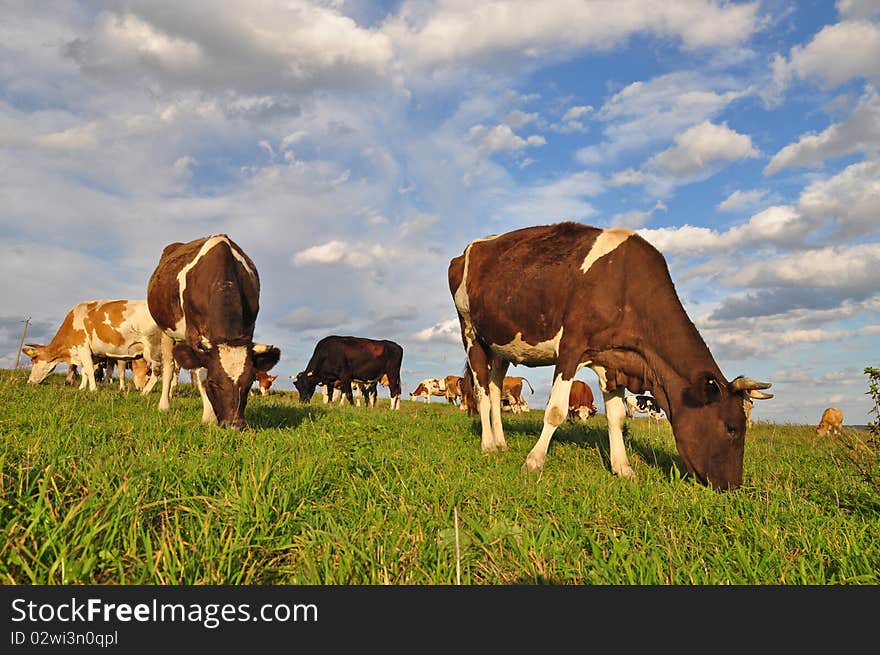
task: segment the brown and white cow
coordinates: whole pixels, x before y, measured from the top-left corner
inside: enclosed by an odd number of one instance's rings
[[[430,395],[446,397],[446,383],[444,378],[439,378],[434,377],[421,380],[414,391],[410,393],[410,399],[417,402],[419,398],[423,398],[426,403],[430,403]]]
[[[569,395],[568,412],[568,418],[577,421],[585,421],[596,414],[598,410],[594,404],[594,398],[591,387],[581,380],[573,380]]]
[[[623,477],[636,477],[627,459],[623,438],[625,389],[641,394],[650,389],[670,421],[679,454],[691,475],[717,489],[732,489],[741,486],[746,425],[744,394],[771,385],[744,378],[728,383],[680,302],[662,254],[633,230],[601,229],[574,222],[524,228],[472,241],[449,265],[448,279],[460,323],[469,368],[475,379],[475,401],[481,420],[483,451],[507,450],[501,418],[501,385],[510,363],[538,366],[554,365],[553,383],[540,437],[526,458],[525,467],[532,472],[543,468],[552,435],[567,416],[569,392],[578,369],[587,365],[598,375],[608,422],[612,472]]]
[[[529,411],[529,406],[522,394],[523,382],[527,383],[533,395],[534,390],[526,378],[514,376],[505,376],[502,385],[501,394],[502,408],[505,404],[512,413],[523,413]]]
[[[824,411],[818,424],[815,429],[817,436],[825,436],[837,434],[843,434],[842,426],[843,424],[843,414],[841,409],[837,407],[827,407]]]
[[[161,331],[152,318],[145,300],[119,300],[101,299],[79,302],[70,309],[58,330],[48,345],[29,344],[21,351],[32,359],[33,366],[28,382],[34,385],[43,382],[58,364],[65,363],[82,371],[79,389],[96,390],[95,364],[98,359],[107,357],[126,361],[141,356],[148,360],[159,359],[161,352]],[[124,374],[121,379],[121,384],[124,389]]]
[[[249,391],[257,371],[268,371],[279,361],[280,349],[252,342],[259,305],[260,282],[256,266],[243,250],[225,234],[217,234],[184,243],[172,243],[165,247],[148,284],[147,300],[151,314],[165,334],[162,345],[162,394],[158,409],[167,411],[174,360],[181,368],[196,369],[195,379],[203,402],[202,421],[239,429],[246,429],[245,410]]]
[[[259,393],[263,396],[268,396],[273,382],[277,379],[277,375],[271,375],[266,372],[257,370],[255,375],[255,379],[258,385]]]

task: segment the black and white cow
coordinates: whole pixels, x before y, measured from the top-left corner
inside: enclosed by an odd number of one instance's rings
[[[625,408],[627,417],[632,418],[638,413],[643,413],[647,414],[652,418],[658,421],[663,418],[662,412],[652,396],[644,395],[631,395],[625,397]]]

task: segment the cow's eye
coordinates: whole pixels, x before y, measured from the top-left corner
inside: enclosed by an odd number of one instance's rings
[[[737,437],[737,430],[735,426],[727,422],[726,427],[725,425],[728,435],[728,437],[732,439]]]

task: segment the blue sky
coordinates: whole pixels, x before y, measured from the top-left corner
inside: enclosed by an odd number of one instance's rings
[[[145,298],[147,281],[165,244],[226,232],[252,256],[261,274],[262,291],[256,338],[281,347],[279,388],[292,389],[288,376],[302,370],[317,340],[330,333],[394,339],[404,347],[404,393],[425,377],[461,373],[464,356],[446,277],[447,265],[471,239],[516,228],[565,220],[635,229],[664,252],[681,299],[728,379],[740,374],[772,382],[775,398],[755,405],[756,420],[815,424],[826,405],[841,406],[848,424],[872,420],[864,366],[880,366],[880,93],[880,1],[794,2],[503,0],[494,1],[226,0],[222,11],[206,0],[0,2],[0,246],[7,255],[1,259],[0,366],[13,367],[24,317],[33,319],[27,340],[48,341],[73,303],[92,298]],[[535,386],[532,409],[546,404],[552,368],[515,368]],[[586,369],[578,375],[598,391],[594,375]]]

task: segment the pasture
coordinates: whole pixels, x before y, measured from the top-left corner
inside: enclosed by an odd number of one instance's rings
[[[403,401],[399,412],[388,411],[387,389],[375,409],[322,404],[319,394],[305,407],[286,389],[249,398],[246,415],[252,430],[238,432],[200,424],[201,401],[186,384],[166,414],[157,412],[158,392],[147,396],[103,387],[93,394],[62,386],[63,375],[53,375],[40,387],[26,386],[27,371],[0,371],[0,583],[9,584],[451,585],[574,584],[601,585],[874,585],[880,583],[880,495],[874,478],[864,476],[843,439],[816,437],[813,425],[779,425],[756,422],[747,435],[743,489],[719,494],[686,478],[668,424],[641,417],[626,421],[626,445],[637,481],[619,479],[610,474],[604,414],[558,428],[542,474],[527,474],[521,468],[540,431],[542,409],[504,417],[510,451],[491,455],[480,453],[479,420],[444,404]]]

